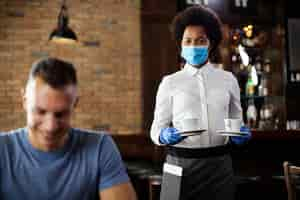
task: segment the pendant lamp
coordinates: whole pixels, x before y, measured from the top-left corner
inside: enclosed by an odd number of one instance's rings
[[[60,12],[58,16],[58,22],[57,26],[50,35],[49,38],[50,41],[57,43],[69,44],[73,44],[77,42],[77,37],[75,33],[68,25],[69,21],[66,3],[65,0],[63,0]]]

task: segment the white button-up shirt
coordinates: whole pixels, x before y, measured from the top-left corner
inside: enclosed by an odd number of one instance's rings
[[[238,118],[242,119],[242,110],[240,102],[240,91],[238,83],[232,73],[216,68],[213,64],[209,63],[199,69],[195,68],[188,64],[185,65],[183,69],[170,75],[165,76],[159,86],[156,98],[156,102],[153,122],[151,128],[151,139],[158,145],[162,145],[159,141],[159,135],[162,129],[169,126],[179,127],[180,122],[185,119],[198,119],[202,121],[202,128],[208,130],[197,136],[190,136],[174,146],[180,147],[191,148],[212,147],[225,144],[229,138],[222,136],[215,131],[220,130],[224,130],[224,118]]]

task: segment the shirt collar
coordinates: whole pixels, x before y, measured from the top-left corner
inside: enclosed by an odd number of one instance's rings
[[[184,71],[186,71],[189,75],[194,76],[199,75],[197,74],[202,74],[212,69],[212,64],[208,62],[209,63],[207,63],[200,68],[199,69],[187,63],[184,66]]]

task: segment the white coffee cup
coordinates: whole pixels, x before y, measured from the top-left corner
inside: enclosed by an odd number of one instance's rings
[[[224,119],[225,129],[225,131],[232,132],[239,132],[242,125],[242,119],[240,119],[226,118],[228,119]]]
[[[202,129],[203,125],[202,127],[202,121],[201,119],[193,118],[188,118],[190,119],[186,119],[180,120],[179,125],[179,127],[178,127],[180,131],[191,131],[198,130]]]

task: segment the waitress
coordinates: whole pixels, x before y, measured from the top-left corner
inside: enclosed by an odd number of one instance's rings
[[[224,118],[238,118],[242,119],[242,111],[240,103],[240,91],[238,83],[232,73],[219,69],[213,64],[209,62],[209,58],[213,56],[222,39],[221,23],[219,17],[210,9],[200,6],[194,6],[188,8],[180,13],[173,19],[172,28],[172,33],[176,41],[177,46],[181,53],[181,57],[185,60],[185,65],[181,70],[170,75],[165,76],[159,86],[156,98],[156,102],[153,122],[151,128],[151,138],[156,145],[167,145],[167,155],[162,184],[161,199],[170,199],[170,194],[174,200],[178,199],[185,200],[196,199],[233,200],[235,191],[232,162],[228,149],[229,144],[240,145],[244,144],[251,136],[249,129],[243,126],[240,129],[246,133],[246,137],[233,137],[223,136],[216,130],[224,130]],[[182,121],[189,119],[201,121],[201,128],[206,130],[200,135],[184,137],[179,134],[178,128]],[[175,174],[176,178],[169,177]]]

